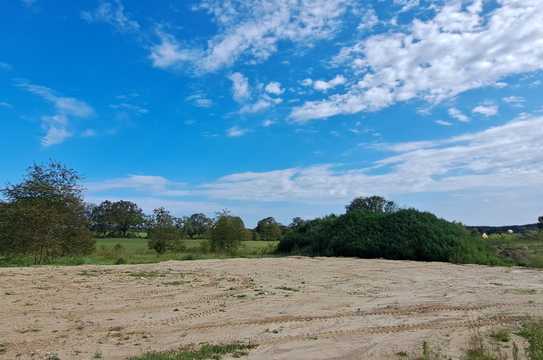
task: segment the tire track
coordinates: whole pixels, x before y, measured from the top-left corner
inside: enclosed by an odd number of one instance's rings
[[[184,330],[199,330],[220,329],[228,327],[259,325],[280,325],[290,323],[332,320],[353,317],[382,316],[392,315],[393,316],[402,316],[443,312],[459,312],[480,311],[492,308],[496,308],[500,309],[508,307],[528,305],[536,305],[529,303],[523,304],[503,303],[498,304],[474,305],[462,305],[454,306],[441,304],[431,305],[417,305],[401,308],[387,308],[370,311],[360,311],[348,312],[325,315],[301,316],[284,316],[270,317],[261,319],[231,322],[216,324],[206,324],[191,326]]]

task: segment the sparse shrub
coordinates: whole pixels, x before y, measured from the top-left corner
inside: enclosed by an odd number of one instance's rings
[[[125,264],[127,263],[125,259],[123,257],[119,257],[115,262],[115,265],[120,265]]]
[[[523,327],[519,333],[519,335],[527,339],[529,344],[528,349],[527,347],[526,352],[530,360],[543,360],[543,321],[539,320],[541,321],[535,322],[530,322],[523,325]]]

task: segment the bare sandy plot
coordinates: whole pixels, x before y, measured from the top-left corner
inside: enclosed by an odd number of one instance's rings
[[[43,359],[47,353],[57,353],[61,359],[90,359],[98,351],[107,359],[122,359],[151,350],[165,350],[202,342],[223,343],[243,341],[259,344],[249,355],[250,359],[395,359],[397,353],[414,351],[425,339],[454,357],[466,344],[467,338],[476,326],[482,331],[501,326],[512,326],[529,316],[543,316],[543,272],[537,270],[398,261],[327,258],[244,259],[170,262],[148,265],[18,268],[0,269],[0,359]]]

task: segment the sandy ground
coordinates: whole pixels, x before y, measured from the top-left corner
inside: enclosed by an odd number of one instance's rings
[[[497,327],[511,327],[528,317],[543,316],[543,272],[537,270],[398,261],[327,258],[308,258],[291,257],[272,259],[244,259],[167,262],[149,265],[18,268],[0,268],[0,359],[45,359],[48,353],[57,353],[60,359],[91,359],[96,352],[101,352],[104,359],[122,359],[152,350],[165,350],[202,342],[223,343],[243,341],[259,345],[248,354],[249,359],[397,359],[399,352],[414,353],[424,340],[455,358],[466,345],[468,338],[478,327],[483,334]]]

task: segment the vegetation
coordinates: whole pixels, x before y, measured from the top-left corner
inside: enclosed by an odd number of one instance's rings
[[[0,255],[12,257],[17,256],[27,256],[32,258],[34,264],[41,264],[63,256],[79,256],[89,254],[94,250],[95,241],[92,237],[85,212],[85,208],[82,198],[82,190],[79,185],[80,177],[75,171],[55,162],[45,165],[34,165],[29,168],[25,178],[21,183],[9,186],[1,191],[7,201],[0,206]]]
[[[280,224],[272,217],[268,217],[259,221],[256,226],[255,231],[258,235],[259,239],[266,241],[276,241],[280,239],[282,234],[282,230]]]
[[[211,231],[211,235],[210,244],[211,250],[223,253],[228,253],[232,254],[236,252],[239,247],[241,240],[245,238],[246,234],[246,230],[243,222],[240,217],[230,215],[229,211],[224,211],[219,214],[215,223]]]
[[[536,267],[543,267],[543,231],[531,231],[526,233],[512,234],[492,234],[485,241],[499,257],[512,264],[523,266]]]
[[[530,360],[543,360],[543,321],[535,322],[526,323],[518,334],[523,337],[528,341],[529,345],[526,352]]]
[[[203,344],[199,349],[189,348],[183,348],[178,350],[162,352],[151,352],[143,355],[130,358],[130,360],[195,360],[220,359],[226,355],[231,355],[234,357],[239,357],[247,355],[248,351],[256,346],[238,343],[232,343],[234,344],[218,345]]]
[[[354,199],[350,204],[346,206],[346,212],[348,213],[356,211],[362,211],[380,214],[389,214],[394,212],[398,210],[397,205],[393,201],[389,201],[382,197],[378,196],[373,196],[369,197],[359,197]]]
[[[173,250],[176,249],[181,250],[179,243],[181,236],[175,224],[174,218],[164,207],[153,210],[153,214],[149,222],[148,239],[148,244],[149,248],[155,250],[158,254],[162,254],[169,250]]]
[[[366,258],[377,258],[430,261],[447,261],[463,263],[497,264],[501,262],[480,238],[470,233],[460,224],[448,222],[429,213],[410,209],[392,211],[393,205],[378,206],[368,208],[351,207],[346,214],[340,216],[332,215],[326,217],[294,224],[280,242],[278,251],[284,253],[295,253],[314,256],[352,256]],[[364,200],[356,199],[355,203],[364,204]],[[379,201],[378,204],[386,204],[391,202]]]
[[[91,228],[98,236],[105,237],[129,237],[129,232],[139,231],[144,223],[145,218],[142,210],[135,203],[128,201],[122,201],[112,202],[107,200],[96,206],[91,205],[89,208]]]

